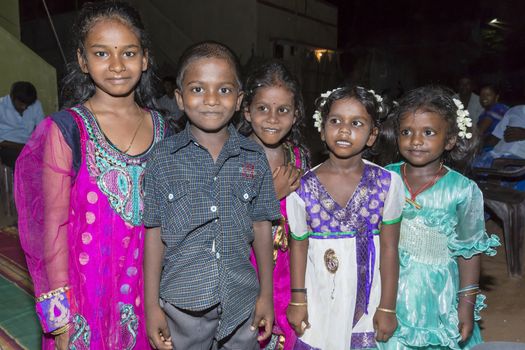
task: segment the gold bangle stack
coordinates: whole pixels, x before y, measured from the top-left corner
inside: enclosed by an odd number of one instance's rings
[[[37,299],[36,297],[36,302],[40,302],[44,300],[49,299],[56,296],[61,294],[64,293],[69,290],[69,286],[65,286],[51,291],[50,292],[41,294]]]
[[[376,311],[381,311],[387,313],[396,314],[396,310],[390,309],[385,308],[377,307]]]
[[[69,323],[51,332],[51,335],[57,336],[67,332],[70,328],[71,324]]]

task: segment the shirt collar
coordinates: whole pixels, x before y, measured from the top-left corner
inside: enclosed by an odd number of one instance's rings
[[[240,148],[250,151],[263,153],[262,148],[253,141],[239,134],[235,127],[230,123],[228,127],[229,137],[224,146],[225,151],[232,156],[240,154]],[[187,122],[184,130],[174,136],[174,141],[171,148],[171,153],[174,153],[191,143],[199,144],[191,132],[189,122]]]

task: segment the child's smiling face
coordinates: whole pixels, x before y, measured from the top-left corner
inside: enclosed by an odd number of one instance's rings
[[[447,150],[451,150],[455,144],[455,138],[449,137],[449,126],[447,120],[442,116],[436,112],[421,110],[417,110],[401,116],[399,123],[399,129],[398,142],[400,154],[413,166],[421,167],[428,166],[441,162],[442,154]]]
[[[97,91],[114,97],[126,96],[133,92],[141,77],[143,71],[148,68],[147,55],[141,47],[140,40],[136,33],[124,22],[114,19],[101,19],[90,29],[84,43],[84,53],[78,51],[77,55],[79,64],[83,72],[89,74],[95,85]]]
[[[225,59],[213,58],[199,58],[189,64],[184,73],[181,89],[176,89],[176,98],[180,109],[184,111],[191,123],[192,127],[204,132],[211,133],[216,133],[226,128],[234,113],[239,109],[242,98],[242,93],[238,84],[238,78],[235,70],[230,61]]]
[[[293,93],[283,85],[278,85],[274,86],[266,86],[258,88],[250,106],[244,112],[245,119],[250,122],[253,129],[254,138],[257,142],[269,147],[280,145],[285,137],[287,136],[296,120]]]

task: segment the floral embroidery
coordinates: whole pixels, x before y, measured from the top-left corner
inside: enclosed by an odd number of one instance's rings
[[[141,223],[143,210],[143,193],[140,185],[143,179],[145,166],[149,151],[138,156],[129,156],[119,151],[107,141],[91,113],[83,106],[72,108],[83,120],[87,131],[86,150],[85,149],[87,167],[91,176],[96,178],[98,187],[107,197],[110,205],[124,221],[136,226]],[[154,143],[160,141],[164,135],[164,125],[162,119],[153,111]]]
[[[122,345],[121,349],[128,350],[133,349],[136,343],[137,334],[138,326],[138,319],[135,313],[133,306],[129,304],[125,304],[121,306],[120,313],[120,317],[121,337]]]
[[[79,314],[75,314],[73,321],[74,326],[73,333],[70,337],[70,340],[68,348],[70,350],[90,350],[90,345],[91,331],[89,326],[86,320],[83,316]]]

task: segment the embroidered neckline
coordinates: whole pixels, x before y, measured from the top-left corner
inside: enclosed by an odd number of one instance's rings
[[[90,110],[81,104],[73,108],[84,120],[88,135],[91,140],[95,141],[97,148],[101,148],[108,153],[109,156],[118,160],[123,161],[127,164],[139,164],[144,162],[156,143],[161,139],[163,130],[162,119],[155,110],[150,110],[150,117],[153,123],[153,136],[152,141],[148,148],[142,153],[135,155],[129,155],[121,151],[107,139]]]

